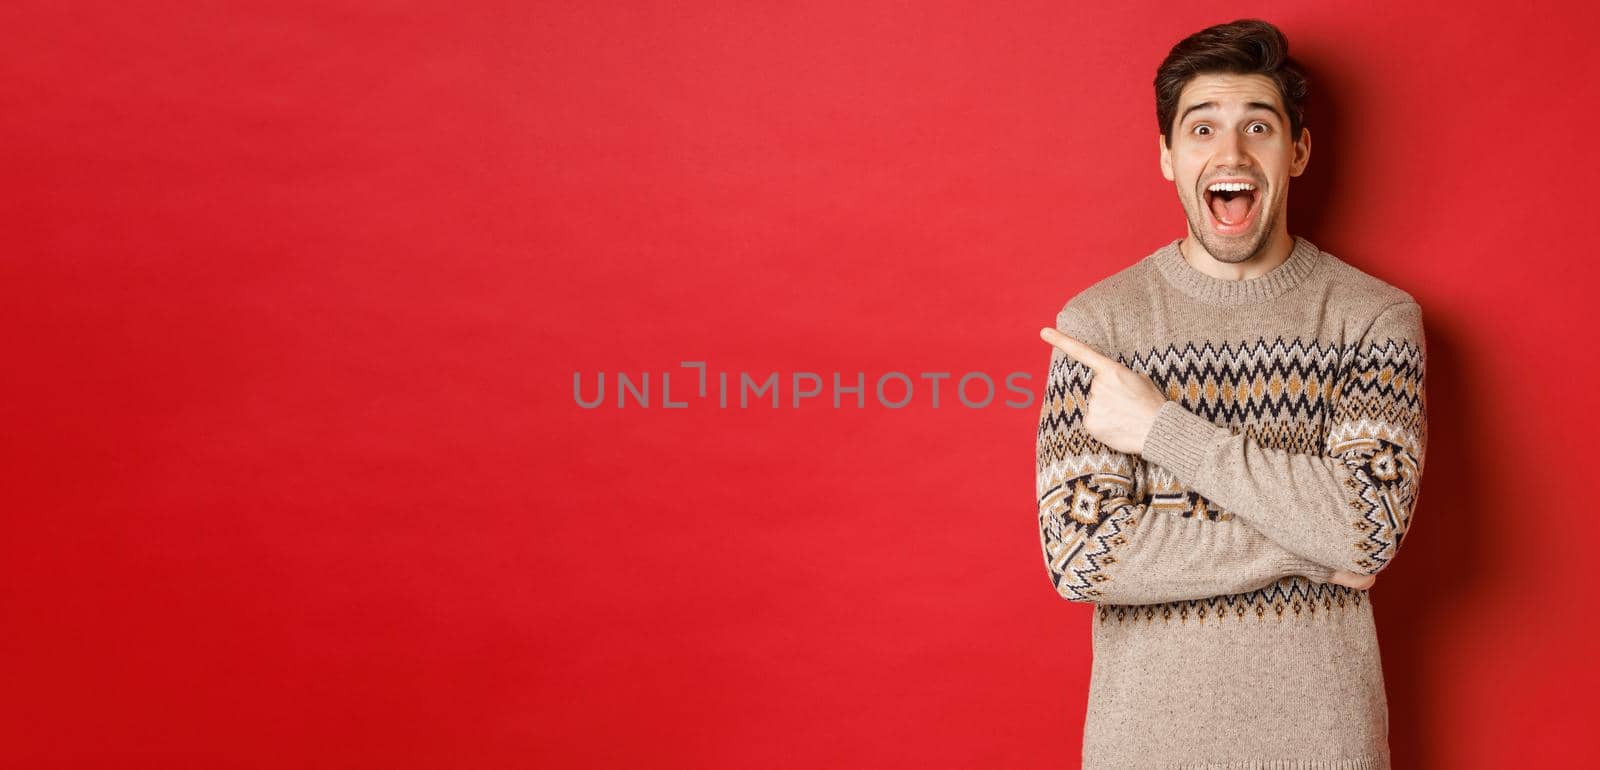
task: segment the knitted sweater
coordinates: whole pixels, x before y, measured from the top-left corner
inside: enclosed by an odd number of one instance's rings
[[[1374,575],[1393,562],[1416,509],[1425,448],[1424,341],[1420,307],[1410,295],[1295,237],[1291,257],[1268,273],[1248,280],[1223,280],[1195,270],[1182,257],[1176,240],[1077,294],[1060,311],[1056,327],[1152,379],[1167,394],[1140,456],[1114,452],[1082,429],[1082,407],[1093,372],[1056,349],[1052,353],[1037,437],[1038,518],[1044,561],[1060,597],[1093,605],[1092,668],[1082,750],[1083,768],[1388,768],[1387,703],[1369,593],[1326,582],[1335,568]]]

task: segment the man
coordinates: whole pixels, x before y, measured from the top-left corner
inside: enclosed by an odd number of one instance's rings
[[[1387,704],[1368,589],[1379,572],[1392,563],[1416,509],[1425,448],[1424,341],[1420,307],[1409,294],[1357,269],[1287,230],[1288,182],[1306,169],[1312,141],[1303,120],[1307,84],[1278,29],[1259,20],[1242,20],[1202,30],[1174,46],[1155,77],[1161,172],[1174,183],[1187,220],[1187,234],[1075,295],[1041,336],[1054,346],[1038,432],[1037,481],[1041,543],[1050,577],[1061,598],[1094,604],[1093,661],[1083,748],[1084,767],[1389,767]]]

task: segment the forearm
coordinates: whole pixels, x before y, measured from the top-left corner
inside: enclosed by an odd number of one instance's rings
[[[1176,401],[1168,401],[1158,414],[1142,453],[1143,458],[1162,466],[1200,494],[1248,522],[1264,536],[1303,557],[1328,566],[1368,575],[1378,572],[1394,557],[1414,509],[1420,472],[1418,454],[1405,448],[1419,443],[1419,438],[1385,433],[1383,439],[1368,435],[1332,436],[1337,456],[1323,456],[1266,447],[1244,432],[1234,432],[1188,410]]]
[[[1263,588],[1293,574],[1327,583],[1333,570],[1286,550],[1240,520],[1216,521],[1152,511],[1146,505],[1129,503],[1108,512],[1097,536],[1087,538],[1075,547],[1071,540],[1050,536],[1062,526],[1047,513],[1042,513],[1045,551],[1058,594],[1067,600],[1105,604],[1151,604],[1243,593]]]

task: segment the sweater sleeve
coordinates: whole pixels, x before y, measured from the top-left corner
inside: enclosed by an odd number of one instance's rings
[[[1331,398],[1330,422],[1320,455],[1266,447],[1250,434],[1218,425],[1171,400],[1162,405],[1140,456],[1165,468],[1210,500],[1243,518],[1272,540],[1321,564],[1363,574],[1376,574],[1392,561],[1411,522],[1418,502],[1426,441],[1424,376],[1425,348],[1421,309],[1414,301],[1405,300],[1382,309],[1356,348],[1349,364],[1343,367]]]
[[[1153,507],[1147,467],[1140,458],[1110,449],[1082,429],[1082,408],[1094,372],[1053,347],[1037,435],[1037,476],[1038,519],[1044,563],[1059,596],[1069,601],[1102,604],[1152,604],[1248,592],[1265,587],[1288,575],[1301,574],[1326,583],[1333,570],[1284,549],[1237,517],[1213,520],[1203,515],[1188,517]],[[1058,318],[1057,328],[1104,351],[1101,339],[1069,303]]]

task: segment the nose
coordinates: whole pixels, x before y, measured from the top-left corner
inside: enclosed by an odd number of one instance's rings
[[[1216,163],[1219,167],[1230,168],[1240,168],[1247,165],[1243,150],[1243,139],[1234,132],[1226,132],[1218,138],[1216,146]]]

